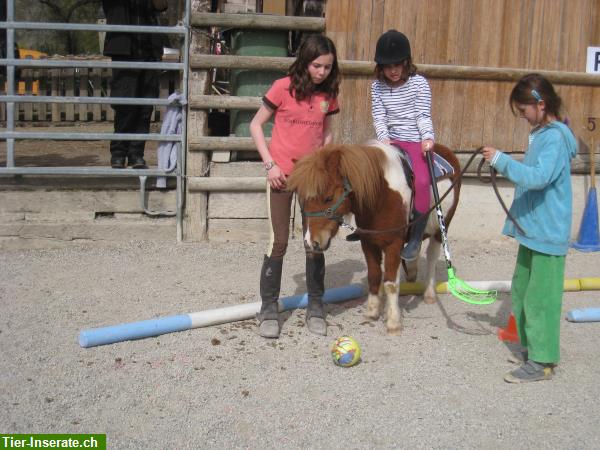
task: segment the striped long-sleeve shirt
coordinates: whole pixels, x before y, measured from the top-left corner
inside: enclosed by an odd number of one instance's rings
[[[378,140],[393,139],[409,142],[419,142],[426,139],[434,139],[433,127],[431,117],[431,92],[430,87],[426,79],[419,75],[413,75],[400,87],[391,87],[385,82],[378,80],[373,81],[371,89],[372,99],[372,114],[377,137]]]

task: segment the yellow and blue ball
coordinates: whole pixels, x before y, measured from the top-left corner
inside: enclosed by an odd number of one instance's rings
[[[361,358],[361,349],[356,340],[349,336],[341,336],[334,341],[331,348],[331,354],[335,364],[342,367],[350,367],[358,363]]]

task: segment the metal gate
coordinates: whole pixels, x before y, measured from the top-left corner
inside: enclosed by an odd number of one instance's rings
[[[6,59],[0,59],[0,66],[6,66],[6,95],[0,97],[0,102],[6,103],[6,131],[0,133],[0,139],[6,140],[6,165],[0,168],[0,176],[36,175],[86,176],[127,177],[140,177],[140,200],[144,212],[149,215],[175,215],[177,226],[177,240],[182,241],[183,202],[187,125],[186,108],[188,93],[188,57],[189,53],[191,0],[185,0],[184,18],[175,26],[145,26],[31,22],[15,21],[15,0],[7,0],[7,11],[6,22],[0,22],[0,28],[6,29]],[[145,134],[20,132],[15,130],[15,103],[70,103],[172,106],[167,99],[156,98],[78,97],[52,96],[16,95],[15,88],[15,67],[48,68],[119,68],[152,69],[178,71],[182,74],[182,99],[179,103],[182,108],[182,133],[163,135],[155,133]],[[17,59],[14,51],[15,37],[15,30],[55,30],[171,34],[184,36],[180,62],[121,62],[69,60],[29,59]],[[113,140],[179,142],[176,167],[170,171],[155,169],[122,169],[79,167],[19,167],[15,166],[14,147],[17,139],[94,141],[99,140]],[[149,211],[145,203],[145,184],[147,177],[176,177],[176,212]]]

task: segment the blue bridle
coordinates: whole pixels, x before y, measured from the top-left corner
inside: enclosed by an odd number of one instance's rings
[[[336,201],[333,205],[324,210],[320,211],[312,212],[307,212],[303,210],[302,212],[305,217],[324,217],[331,220],[336,220],[338,223],[343,221],[342,215],[335,214],[336,211],[346,199],[351,192],[352,192],[352,188],[347,178],[343,177],[344,190],[340,197]]]

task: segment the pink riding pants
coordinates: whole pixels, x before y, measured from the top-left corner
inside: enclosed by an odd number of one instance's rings
[[[425,155],[423,154],[421,142],[409,142],[393,140],[392,144],[401,148],[407,153],[411,161],[414,174],[414,188],[415,192],[414,205],[414,209],[421,213],[427,212],[430,206],[430,201],[431,183],[429,171]]]

